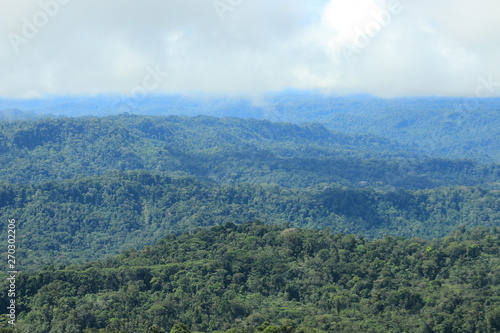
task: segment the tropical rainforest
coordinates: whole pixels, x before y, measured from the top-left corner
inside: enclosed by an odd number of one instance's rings
[[[303,123],[318,122],[331,130],[353,134],[363,133],[383,137],[422,151],[431,157],[461,159],[472,159],[484,162],[500,162],[500,133],[498,129],[500,125],[500,98],[452,97],[410,97],[384,98],[368,95],[338,95],[324,94],[313,91],[286,91],[277,93],[268,93],[253,99],[223,96],[219,97],[192,94],[188,95],[150,95],[139,103],[133,99],[118,95],[100,95],[91,97],[61,96],[27,99],[16,99],[0,98],[0,120],[32,119],[36,117],[61,116],[115,115],[126,112],[147,115],[161,116],[165,114],[195,116],[201,114],[222,117],[252,118],[277,122]]]
[[[230,117],[133,115],[128,113],[104,117],[55,117],[31,119],[22,112],[22,120],[0,121],[0,220],[16,219],[16,252],[19,274],[16,278],[17,326],[13,327],[2,317],[0,332],[56,333],[163,332],[297,333],[350,332],[500,332],[500,166],[493,154],[486,156],[478,141],[468,141],[470,154],[438,154],[395,135],[389,138],[360,129],[355,133],[346,128],[332,129],[334,123],[321,118],[321,123],[288,123]],[[413,132],[415,124],[401,119],[395,127]],[[10,287],[4,271],[0,275],[0,287],[6,291]],[[9,299],[2,294],[0,307],[7,308]],[[0,233],[7,236],[7,223],[0,223]]]
[[[498,181],[500,173],[499,163],[482,163],[469,159],[448,159],[429,157],[418,150],[381,137],[365,134],[344,134],[332,131],[320,124],[306,124],[276,123],[251,119],[171,116],[157,117],[124,114],[119,116],[103,117],[62,118],[0,123],[0,181],[11,183],[38,183],[49,180],[63,180],[89,175],[100,175],[113,170],[147,170],[155,172],[170,172],[192,175],[202,180],[220,183],[273,183],[289,187],[305,187],[324,182],[341,184],[351,187],[374,187],[389,189],[399,188],[418,189],[454,185],[490,185]]]
[[[500,332],[500,229],[496,227],[489,229],[477,228],[470,231],[460,228],[447,237],[436,240],[387,236],[378,240],[369,240],[360,236],[336,234],[327,229],[322,231],[265,225],[257,222],[238,225],[229,222],[224,225],[165,237],[154,246],[146,246],[140,251],[132,249],[102,261],[43,270],[36,273],[19,275],[17,281],[19,310],[21,314],[16,329],[20,332],[87,332],[213,332],[315,332]]]

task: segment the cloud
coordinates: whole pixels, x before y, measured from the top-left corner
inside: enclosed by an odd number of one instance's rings
[[[145,80],[152,67],[169,74],[150,92],[159,93],[186,93],[194,91],[253,94],[258,92],[288,89],[316,89],[338,93],[369,93],[388,96],[403,95],[448,95],[473,96],[479,79],[491,76],[500,82],[500,28],[494,13],[499,13],[500,5],[496,0],[445,0],[435,3],[406,0],[336,0],[325,1],[287,0],[146,0],[141,2],[114,0],[27,0],[23,1],[5,0],[0,3],[0,96],[15,97],[28,97],[52,94],[91,94],[116,92],[128,94]],[[491,93],[500,97],[500,86]]]

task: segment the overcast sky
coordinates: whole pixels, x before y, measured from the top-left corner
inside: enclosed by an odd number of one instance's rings
[[[26,97],[52,95],[114,93],[131,94],[140,92],[165,93],[207,92],[212,93],[250,94],[288,89],[316,89],[329,93],[366,93],[385,96],[416,95],[476,96],[500,96],[500,0],[441,0],[437,1],[411,0],[100,0],[0,0],[0,97]]]

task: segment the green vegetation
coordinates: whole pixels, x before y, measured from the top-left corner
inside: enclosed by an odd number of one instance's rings
[[[0,185],[0,219],[16,218],[19,222],[19,233],[18,240],[25,269],[51,264],[79,262],[96,259],[133,247],[139,248],[154,242],[168,233],[189,230],[232,222],[242,223],[251,220],[260,220],[270,224],[288,223],[293,226],[319,229],[330,228],[335,232],[353,233],[379,239],[385,235],[432,238],[443,237],[461,224],[469,228],[480,226],[500,226],[500,196],[498,191],[471,187],[454,187],[412,191],[404,190],[381,192],[368,189],[354,189],[328,184],[301,189],[292,189],[274,185],[229,184],[225,185],[208,184],[189,177],[173,178],[138,170],[138,172],[118,172],[106,175],[60,182],[52,181],[47,183],[30,185]],[[0,223],[0,231],[5,231],[5,225]]]
[[[23,272],[16,277],[16,304],[18,324],[14,330],[0,319],[0,333],[120,333],[124,332],[155,333],[225,332],[230,333],[305,333],[346,332],[487,333],[500,332],[500,164],[426,157],[420,151],[374,135],[339,134],[319,124],[296,125],[248,119],[202,117],[156,117],[125,114],[111,117],[66,118],[0,122],[0,220],[16,219],[16,268]],[[7,291],[5,273],[0,273],[0,288]],[[0,233],[6,234],[6,223],[0,223]],[[8,300],[2,297],[0,307],[6,308]],[[24,116],[13,110],[12,117]]]
[[[0,124],[0,181],[12,183],[38,183],[50,180],[61,180],[94,175],[101,175],[114,170],[142,170],[188,174],[203,180],[221,183],[274,183],[289,187],[305,187],[321,183],[336,183],[351,187],[368,187],[384,189],[404,188],[409,189],[419,189],[455,185],[475,186],[479,185],[490,186],[499,180],[500,168],[497,164],[485,165],[469,160],[448,160],[421,156],[407,147],[398,145],[383,138],[366,135],[346,135],[329,131],[320,124],[293,125],[285,123],[277,124],[266,121],[205,117],[158,117],[123,115],[103,118],[92,117],[78,118],[44,119],[33,122],[13,122]]]
[[[344,133],[361,133],[382,136],[395,142],[420,149],[428,155],[443,158],[467,158],[485,162],[500,162],[500,116],[500,98],[450,98],[446,97],[422,98],[417,97],[397,98],[378,98],[370,96],[344,96],[334,97],[315,94],[302,94],[288,93],[271,97],[268,107],[276,111],[270,117],[299,123],[304,122],[320,122],[330,129]]]
[[[225,225],[164,238],[154,246],[149,246],[140,251],[130,250],[107,260],[59,269],[19,275],[19,321],[16,327],[19,332],[33,333],[112,332],[175,332],[204,331],[287,333],[324,332],[500,332],[500,229],[476,229],[470,232],[461,227],[450,236],[431,241],[390,237],[372,241],[350,235],[334,234],[329,231],[316,231],[251,223],[240,225],[226,223]]]
[[[121,96],[103,95],[91,97],[59,97],[36,99],[11,100],[0,98],[0,111],[0,119],[24,119],[47,114],[72,116],[93,115],[108,115],[129,112],[151,115],[182,115],[195,116],[201,114],[222,117],[230,116],[244,118],[266,119],[278,122],[304,123],[318,122],[335,131],[357,134],[364,133],[372,136],[381,136],[393,142],[420,150],[427,155],[440,158],[471,159],[483,162],[493,162],[500,163],[500,116],[500,98],[421,97],[381,98],[365,95],[338,96],[326,95],[315,92],[289,91],[275,94],[267,94],[257,103],[252,100],[241,98],[171,95],[150,95],[142,101],[140,106],[135,103],[128,104]],[[33,112],[19,112],[16,108]]]

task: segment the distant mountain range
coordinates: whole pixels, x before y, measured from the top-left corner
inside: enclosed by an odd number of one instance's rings
[[[220,117],[232,116],[242,118],[251,118],[294,123],[317,122],[324,124],[327,128],[344,133],[362,133],[385,137],[392,141],[412,147],[434,157],[462,158],[473,159],[484,162],[500,162],[500,98],[451,98],[447,97],[386,99],[363,95],[351,96],[327,96],[312,92],[296,92],[292,91],[252,98],[234,97],[217,97],[201,95],[186,96],[180,95],[150,95],[141,99],[115,95],[106,95],[90,97],[54,97],[24,100],[12,99],[0,99],[0,120],[8,120],[34,118],[42,115],[65,116],[76,116],[91,115],[102,116],[119,114],[124,112],[148,115],[208,115]]]
[[[499,226],[498,192],[500,175],[500,164],[482,164],[472,160],[458,160],[428,157],[416,149],[368,134],[343,134],[329,130],[320,124],[275,123],[265,120],[231,118],[171,116],[122,115],[106,117],[50,118],[31,121],[13,121],[0,123],[0,219],[16,217],[21,221],[19,243],[25,267],[36,268],[42,263],[83,261],[100,258],[124,249],[151,244],[168,232],[179,232],[231,222],[241,223],[257,219],[270,223],[322,229],[327,227],[337,232],[353,233],[379,238],[386,234],[401,236],[442,237],[459,226]]]
[[[471,160],[457,160],[430,158],[411,146],[398,144],[385,138],[364,134],[343,134],[331,131],[321,124],[307,124],[299,125],[250,119],[176,116],[161,117],[124,114],[119,116],[45,119],[36,121],[4,122],[0,126],[0,181],[15,183],[28,183],[77,178],[83,176],[101,175],[114,170],[146,170],[150,171],[188,174],[210,182],[223,183],[274,183],[289,187],[305,187],[323,183],[336,183],[351,187],[367,187],[385,189],[401,188],[412,189],[433,188],[439,186],[461,185],[472,186],[476,185],[495,186],[500,168],[498,164],[484,165]]]

